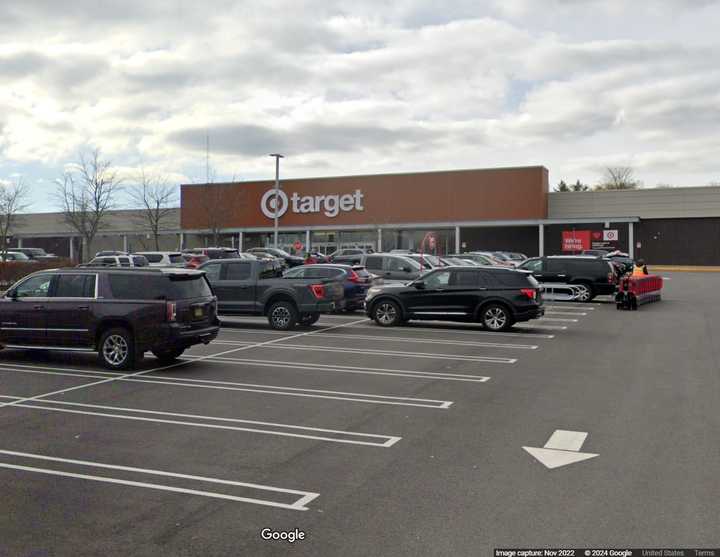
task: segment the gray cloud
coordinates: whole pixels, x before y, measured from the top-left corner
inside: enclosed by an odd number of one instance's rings
[[[93,55],[66,55],[55,57],[32,51],[24,51],[0,57],[0,77],[7,79],[19,79],[30,78],[38,81],[47,86],[65,89],[79,86],[99,76],[107,70],[109,64],[103,59]]]

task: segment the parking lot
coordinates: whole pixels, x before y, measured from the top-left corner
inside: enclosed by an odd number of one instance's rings
[[[720,434],[720,352],[714,319],[719,309],[715,273],[667,274],[663,301],[634,311],[617,311],[608,297],[588,304],[548,302],[546,316],[505,333],[488,333],[475,325],[427,322],[383,330],[360,313],[323,316],[315,326],[288,332],[270,331],[262,318],[225,318],[217,341],[188,351],[179,363],[159,368],[151,355],[138,370],[117,374],[100,369],[92,356],[54,353],[40,355],[6,350],[0,356],[0,489],[5,510],[0,516],[0,555],[106,554],[111,555],[487,555],[497,546],[718,546]],[[587,433],[573,451],[598,456],[550,470],[522,447],[543,448],[556,430]],[[303,532],[305,538],[294,542],[265,540],[260,533],[265,529]]]

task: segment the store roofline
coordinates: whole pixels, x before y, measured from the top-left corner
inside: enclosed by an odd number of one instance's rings
[[[313,177],[293,178],[281,178],[280,183],[314,180],[349,179],[395,176],[420,175],[448,173],[461,173],[483,171],[510,171],[523,170],[542,169],[549,173],[548,168],[543,165],[531,165],[529,166],[501,167],[477,168],[454,169],[448,170],[437,170],[413,172],[395,172],[372,174],[364,174],[342,175]],[[181,184],[181,187],[188,186],[196,186],[219,185],[223,186],[243,184],[270,183],[274,183],[274,178],[257,180],[242,180],[227,182],[195,183]]]

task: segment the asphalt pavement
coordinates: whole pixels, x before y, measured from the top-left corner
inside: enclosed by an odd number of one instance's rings
[[[607,299],[588,304],[549,302],[546,318],[497,335],[473,325],[428,322],[381,330],[361,314],[324,316],[315,326],[287,333],[271,332],[261,318],[227,318],[217,342],[188,351],[179,364],[161,369],[150,355],[132,375],[108,373],[86,355],[5,351],[0,354],[0,556],[161,555],[175,556],[268,555],[489,555],[498,547],[720,547],[720,374],[718,275],[711,273],[668,273],[663,300],[634,312],[617,310]],[[263,531],[303,533],[297,541],[263,539]]]

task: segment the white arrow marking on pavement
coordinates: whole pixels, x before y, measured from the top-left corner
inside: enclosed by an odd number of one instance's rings
[[[553,469],[592,458],[598,456],[598,454],[579,452],[588,435],[588,432],[582,432],[563,430],[556,430],[550,437],[543,448],[529,447],[524,446],[523,449],[549,469]]]

